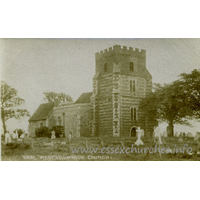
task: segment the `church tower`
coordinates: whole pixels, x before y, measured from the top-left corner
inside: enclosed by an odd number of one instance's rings
[[[137,49],[137,47],[134,51],[132,47],[127,48],[126,46],[115,45],[115,46],[95,54],[96,70],[93,80],[93,93],[92,97],[93,107],[93,135],[102,137],[106,136],[123,137],[136,137],[136,128],[140,127],[145,130],[145,135],[149,135],[152,131],[154,124],[150,123],[148,125],[145,119],[145,115],[143,111],[139,109],[139,104],[142,98],[151,93],[152,87],[152,77],[146,68],[146,51]]]

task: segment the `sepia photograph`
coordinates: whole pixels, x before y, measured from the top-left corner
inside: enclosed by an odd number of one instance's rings
[[[79,199],[96,200],[112,199],[117,200],[136,199],[179,199],[183,200],[198,199],[199,194],[200,140],[200,53],[199,22],[199,1],[160,1],[156,0],[128,1],[65,1],[61,0],[55,1],[26,1],[2,0],[1,4],[0,21],[0,88],[1,121],[0,130],[1,135],[0,150],[0,199],[15,199],[26,200],[45,199],[49,200],[60,199],[75,200]]]
[[[112,38],[106,39],[60,39],[1,39],[1,156],[1,161],[200,161],[200,39],[169,39],[165,38],[157,39]]]

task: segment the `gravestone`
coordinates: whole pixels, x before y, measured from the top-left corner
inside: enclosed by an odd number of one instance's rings
[[[179,137],[183,137],[183,133],[181,132],[180,131]]]
[[[197,131],[196,134],[194,138],[194,141],[198,141],[200,139],[200,135]]]
[[[137,131],[137,142],[136,140],[135,145],[140,146],[138,145],[143,145],[144,144],[142,140],[141,139],[141,131],[140,127],[138,127],[136,133]]]
[[[175,137],[178,137],[179,135],[177,131],[175,133]]]
[[[55,133],[55,131],[51,131],[51,139],[55,139],[56,138]]]
[[[16,129],[16,139],[20,138],[19,137],[18,131]]]
[[[158,144],[162,144],[161,137],[161,131],[159,127],[156,127],[154,130],[153,137],[154,135],[154,139],[157,143]]]
[[[187,135],[187,137],[191,138],[192,137],[192,133],[190,132],[188,132]]]
[[[167,137],[167,132],[165,130],[163,133],[163,137]]]
[[[8,144],[12,142],[10,133],[7,131],[5,135],[5,144]]]

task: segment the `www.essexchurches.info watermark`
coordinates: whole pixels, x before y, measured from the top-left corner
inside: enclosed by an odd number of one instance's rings
[[[99,149],[98,147],[94,148],[89,147],[85,148],[86,147],[81,147],[75,148],[71,147],[71,150],[73,154],[80,153],[82,154],[85,153],[110,154],[123,154],[138,153],[142,153],[146,154],[147,153],[151,154],[156,153],[167,154],[172,153],[170,154],[181,153],[186,153],[191,154],[192,152],[192,147],[189,147],[188,144],[183,144],[185,145],[181,148],[176,147],[176,145],[174,145],[174,148],[167,147],[160,147],[155,144],[155,147],[136,147],[133,143],[131,147],[103,147]]]

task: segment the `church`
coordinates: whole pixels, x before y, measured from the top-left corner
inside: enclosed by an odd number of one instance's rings
[[[136,137],[136,129],[139,127],[144,130],[145,136],[152,137],[153,129],[157,124],[151,120],[147,121],[143,110],[139,109],[139,104],[142,99],[152,92],[152,77],[146,67],[146,51],[124,46],[116,45],[114,46],[99,52],[95,54],[95,74],[93,78],[93,91],[88,93],[84,93],[73,103],[68,103],[61,106],[57,100],[53,103],[49,103],[41,104],[29,120],[29,135],[33,137],[37,128],[45,126],[50,128],[55,125],[62,126],[65,137],[71,136],[75,138],[80,137]]]

